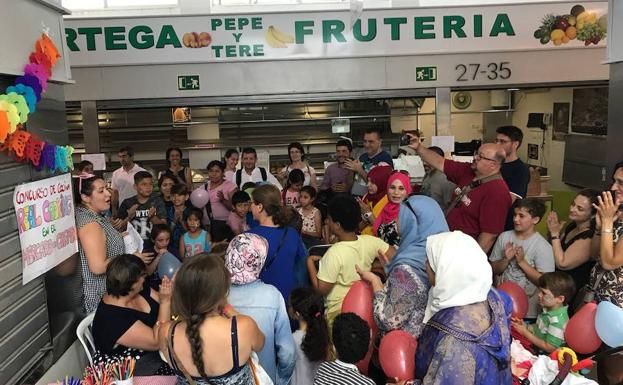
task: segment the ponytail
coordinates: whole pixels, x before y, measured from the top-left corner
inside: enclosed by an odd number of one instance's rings
[[[301,344],[301,349],[309,361],[314,362],[318,362],[326,360],[330,343],[328,327],[325,317],[324,299],[312,289],[307,287],[301,287],[293,290],[290,296],[290,305],[294,311],[301,315],[303,319],[307,324],[306,334]]]
[[[275,225],[282,227],[287,224],[287,219],[285,209],[282,204],[281,195],[277,187],[270,185],[263,185],[254,189],[251,196],[255,204],[262,204],[264,210],[270,218],[271,217]]]

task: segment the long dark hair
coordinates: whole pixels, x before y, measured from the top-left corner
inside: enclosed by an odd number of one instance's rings
[[[588,188],[580,191],[576,196],[581,196],[586,197],[589,201],[589,206],[591,215],[589,231],[585,234],[579,237],[579,239],[583,239],[592,238],[594,234],[596,227],[596,218],[595,220],[596,210],[593,204],[598,204],[598,196],[600,195],[598,191],[593,189]],[[566,226],[565,231],[565,237],[571,231],[577,227],[576,223],[570,220],[570,223]]]
[[[186,333],[190,343],[193,361],[202,377],[207,377],[202,356],[202,340],[200,336],[200,327],[208,314],[217,311],[227,297],[230,285],[230,274],[222,259],[211,256],[206,253],[201,253],[185,260],[176,275],[172,297],[172,312],[180,316],[187,324]]]
[[[329,345],[329,337],[328,326],[324,314],[324,299],[312,289],[308,287],[300,287],[294,289],[291,293],[289,299],[291,308],[300,315],[307,324],[306,334],[301,344],[301,348],[310,362],[326,361]]]
[[[281,203],[281,196],[279,190],[274,185],[263,185],[254,189],[252,193],[252,199],[255,204],[261,204],[269,217],[271,217],[275,225],[280,226],[284,226],[287,224],[287,220],[285,210]]]
[[[177,147],[171,147],[166,150],[166,161],[168,166],[170,167],[170,163],[171,164],[169,159],[171,152],[176,151],[180,154],[180,164],[183,160],[183,154],[181,149]]]

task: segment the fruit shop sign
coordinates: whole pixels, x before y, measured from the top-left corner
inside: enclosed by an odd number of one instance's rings
[[[70,53],[72,66],[95,66],[219,62],[253,60],[279,60],[439,54],[541,50],[554,50],[560,47],[583,49],[588,46],[604,46],[607,32],[607,2],[571,2],[494,6],[366,10],[352,23],[349,11],[289,13],[247,15],[179,16],[137,18],[66,19],[66,40]]]
[[[16,186],[13,198],[22,254],[23,276],[23,285],[54,267],[78,251],[70,173],[54,177]]]

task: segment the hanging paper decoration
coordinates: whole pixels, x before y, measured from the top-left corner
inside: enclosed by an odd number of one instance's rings
[[[41,84],[36,76],[26,74],[15,79],[15,84],[22,84],[28,86],[32,88],[38,101],[40,101],[42,92],[42,88]]]
[[[4,111],[0,111],[0,142],[4,142],[9,132],[11,127],[8,118],[7,113]]]
[[[74,169],[72,156],[74,149],[70,146],[58,146],[41,140],[35,135],[23,130],[23,124],[27,122],[29,114],[34,113],[36,109],[36,103],[41,100],[41,94],[47,90],[47,83],[52,74],[52,68],[61,57],[58,50],[48,35],[44,33],[35,44],[35,51],[30,54],[29,63],[24,68],[24,75],[16,78],[13,86],[7,87],[5,93],[0,95],[0,151],[7,151],[15,156],[16,161],[30,161],[38,171],[46,168],[52,172],[59,170],[66,172]]]
[[[29,57],[29,62],[35,64],[39,64],[46,68],[49,74],[50,77],[51,75],[51,71],[52,65],[50,59],[44,53],[40,52],[33,52]]]
[[[40,165],[41,155],[42,155],[42,151],[45,145],[45,142],[38,139],[35,135],[31,135],[31,136],[26,145],[25,152],[26,158],[36,167]]]
[[[9,150],[15,153],[16,157],[20,159],[23,159],[25,155],[24,150],[25,152],[26,144],[31,135],[29,132],[18,130],[10,136],[9,143]]]
[[[52,67],[54,66],[61,56],[58,50],[53,42],[45,32],[40,39],[36,42],[35,47],[35,52],[40,52],[49,58]]]
[[[47,92],[47,81],[51,75],[49,75],[47,68],[40,64],[32,63],[25,66],[24,71],[25,75],[33,76],[37,78],[42,88],[42,92]]]
[[[16,130],[19,123],[20,119],[19,113],[15,105],[5,100],[0,100],[0,110],[5,112],[10,125],[8,134],[12,133]]]
[[[16,85],[7,87],[6,92],[7,94],[14,93],[23,96],[26,101],[27,105],[28,105],[29,113],[34,113],[35,111],[37,100],[34,91],[31,87],[21,84]]]
[[[56,146],[46,142],[42,154],[40,163],[40,167],[44,167],[52,171],[56,170],[55,166],[55,162]]]
[[[7,94],[0,94],[0,101],[4,100],[14,105],[17,109],[19,116],[19,122],[23,124],[27,121],[30,111],[27,103],[24,97],[14,92],[10,92]]]

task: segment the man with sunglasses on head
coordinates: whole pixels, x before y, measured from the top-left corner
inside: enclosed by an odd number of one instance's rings
[[[512,204],[510,192],[500,173],[501,167],[505,160],[505,151],[499,144],[491,143],[483,144],[474,154],[474,158],[472,164],[449,160],[422,145],[419,138],[412,134],[406,134],[411,136],[410,146],[421,157],[422,161],[434,168],[446,174],[448,180],[457,185],[454,196],[446,211],[446,217],[450,230],[459,230],[475,238],[485,253],[489,253],[497,237],[504,229],[507,213]]]

